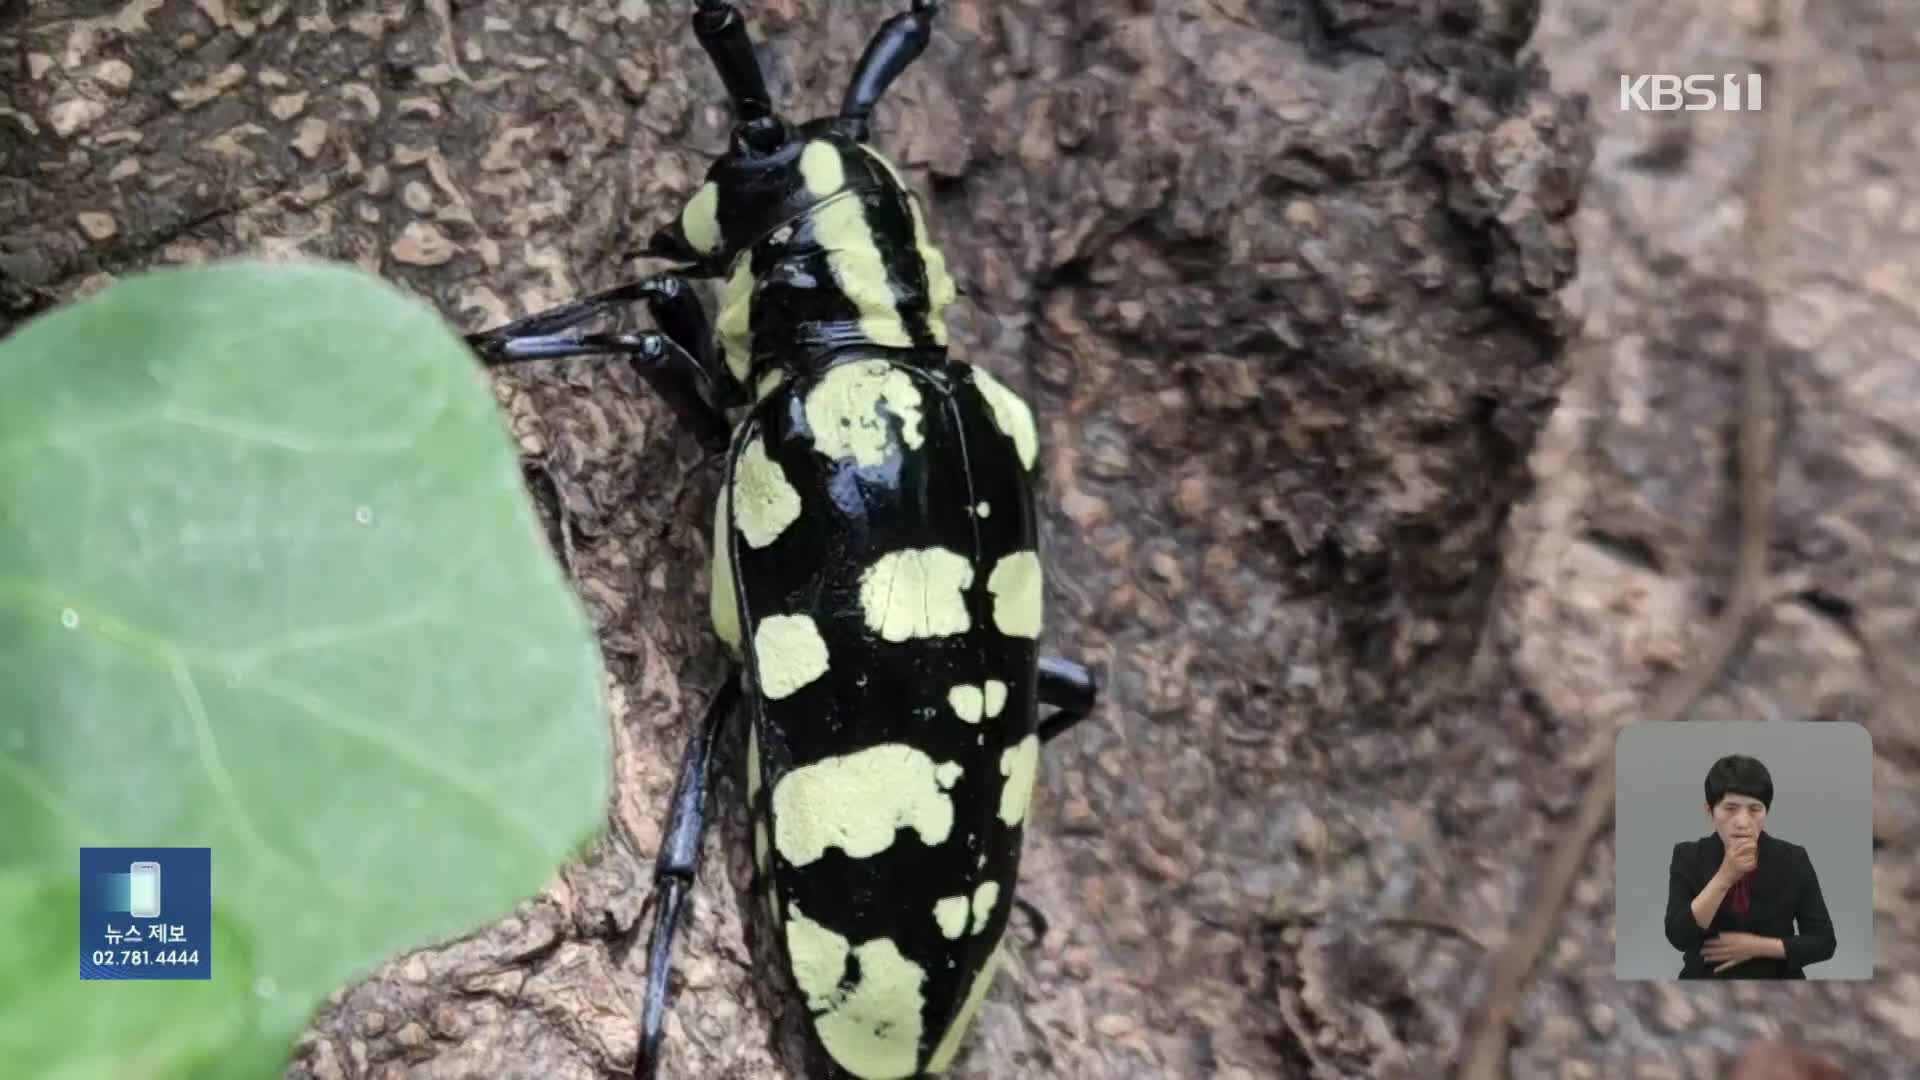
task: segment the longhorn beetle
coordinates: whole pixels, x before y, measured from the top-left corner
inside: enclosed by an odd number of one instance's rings
[[[635,1076],[656,1072],[674,933],[694,882],[715,743],[743,700],[748,717],[747,778],[757,879],[790,977],[832,1076],[883,1080],[945,1071],[997,972],[1041,745],[1092,711],[1097,689],[1086,667],[1039,651],[1043,574],[1037,550],[1038,431],[1028,406],[987,371],[949,355],[945,313],[957,293],[915,193],[869,141],[869,116],[886,89],[926,47],[940,3],[922,0],[886,21],[866,46],[837,115],[790,126],[774,112],[741,15],[725,0],[699,0],[691,27],[725,84],[735,117],[728,148],[675,220],[655,234],[645,254],[679,261],[679,267],[467,338],[486,365],[589,354],[624,356],[726,468],[713,523],[711,623],[729,652],[728,674],[685,749],[655,870],[655,909]],[[646,302],[658,331],[587,334],[579,326],[631,301]],[[691,291],[691,278],[722,278],[717,328]]]

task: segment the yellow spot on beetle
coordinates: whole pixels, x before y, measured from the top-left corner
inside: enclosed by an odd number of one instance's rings
[[[1004,385],[987,369],[977,366],[972,368],[974,382],[989,406],[996,425],[1013,443],[1023,466],[1031,471],[1037,459],[1038,443],[1037,430],[1032,412],[1025,402]]]
[[[975,891],[972,902],[972,925],[971,932],[977,934],[987,926],[998,898],[1000,886],[997,882],[988,881],[981,884]]]
[[[1003,709],[1006,701],[1008,690],[1007,684],[999,680],[989,679],[984,686],[985,712],[988,717],[997,717]]]
[[[984,697],[981,687],[972,685],[962,684],[954,686],[949,692],[948,699],[950,705],[962,720],[971,723],[978,723],[983,715]]]
[[[887,420],[889,414],[900,421],[900,440],[911,450],[923,445],[921,394],[908,374],[883,359],[841,364],[830,369],[807,394],[804,413],[817,450],[832,459],[850,457],[863,468],[882,465],[889,456],[891,436]]]
[[[893,941],[880,937],[853,947],[846,938],[808,918],[794,905],[786,925],[786,941],[797,985],[806,996],[822,1046],[840,1067],[863,1080],[900,1080],[915,1074],[922,1026],[924,969],[903,956]],[[857,965],[858,982],[848,986],[850,958]]]
[[[939,899],[935,904],[934,917],[944,936],[949,939],[958,939],[967,929],[969,909],[968,898],[963,894]]]
[[[801,514],[801,497],[789,482],[781,465],[767,454],[762,436],[756,435],[747,442],[738,460],[733,480],[735,521],[743,537],[754,547],[763,548],[772,543]]]
[[[908,200],[916,251],[924,268],[929,287],[929,330],[935,344],[945,346],[948,342],[946,311],[957,297],[957,289],[947,268],[943,253],[931,243],[922,205],[915,190],[909,186],[890,160],[870,147],[862,145],[862,149],[881,165]]]
[[[850,946],[846,939],[810,919],[795,905],[787,922],[786,936],[793,972],[800,990],[811,998],[825,998],[832,994],[841,980]]]
[[[918,748],[891,742],[842,756],[827,758],[784,774],[773,787],[774,848],[794,867],[808,866],[823,856],[827,848],[838,847],[853,859],[866,859],[891,847],[900,828],[913,828],[928,847],[946,841],[955,818],[952,802],[939,783],[940,766]]]
[[[754,646],[761,692],[771,699],[783,699],[812,682],[828,671],[829,661],[827,647],[813,620],[807,615],[775,615],[762,620],[756,629]]]
[[[719,250],[722,238],[717,218],[718,188],[712,181],[702,185],[683,210],[680,221],[682,234],[694,250],[703,255],[711,255]]]
[[[949,761],[938,766],[935,776],[938,786],[944,790],[951,790],[964,773],[964,768],[956,762]]]
[[[979,723],[983,717],[996,717],[1003,711],[1008,691],[1007,684],[999,680],[986,680],[984,687],[967,684],[959,684],[950,689],[948,699],[950,705],[961,719],[970,723]]]
[[[747,770],[748,796],[750,802],[756,798],[763,785],[763,775],[756,728],[749,724],[748,729]]]
[[[978,973],[966,998],[926,1065],[926,1072],[935,1074],[942,1073],[950,1068],[965,1036],[970,1029],[987,995],[1003,961],[1003,954],[1001,948],[996,948]]]
[[[767,873],[769,868],[769,849],[767,833],[764,822],[756,821],[754,828],[754,845],[755,865],[758,871],[763,875]]]
[[[1025,819],[1034,785],[1038,758],[1039,740],[1037,735],[1029,735],[1003,752],[999,770],[1007,779],[1002,790],[998,816],[1009,826],[1018,825]]]
[[[1013,552],[1000,559],[988,579],[987,586],[994,598],[994,623],[1004,635],[1038,639],[1042,623],[1042,571],[1037,555],[1033,550]]]
[[[963,595],[974,579],[974,567],[961,555],[939,547],[893,551],[881,556],[861,574],[860,596],[867,626],[887,641],[899,643],[914,638],[931,638],[968,632],[971,625]]]
[[[987,518],[990,514],[990,504],[986,501],[982,501],[975,506],[975,515],[981,518]]]
[[[857,311],[861,333],[874,344],[907,348],[911,341],[876,240],[864,214],[863,203],[850,192],[816,205],[811,213],[815,240],[826,252],[828,263],[841,292]]]
[[[717,499],[712,535],[710,617],[716,634],[735,657],[742,656],[742,638],[735,592],[735,583],[730,550],[729,519],[729,495],[723,486]]]
[[[845,186],[845,173],[839,150],[832,143],[822,140],[808,142],[801,155],[800,162],[801,175],[809,193],[816,198],[823,198],[837,192]]]
[[[715,324],[727,368],[738,382],[744,384],[750,375],[752,347],[751,326],[751,306],[755,284],[749,254],[744,254],[736,260],[733,273],[722,290],[719,300],[719,311]]]

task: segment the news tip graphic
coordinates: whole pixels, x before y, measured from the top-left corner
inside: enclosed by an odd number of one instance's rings
[[[80,976],[82,980],[208,980],[212,973],[210,848],[81,848]]]

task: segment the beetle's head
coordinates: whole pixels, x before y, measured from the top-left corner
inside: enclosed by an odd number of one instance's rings
[[[838,114],[793,126],[775,113],[741,16],[726,0],[701,0],[692,20],[695,34],[714,63],[731,98],[736,119],[726,153],[713,163],[703,184],[674,220],[654,235],[646,253],[679,260],[708,275],[721,273],[739,253],[813,203],[843,188],[894,182],[858,148],[869,139],[869,115],[886,89],[926,47],[940,0],[913,0],[911,11],[889,18],[870,41],[852,77]]]
[[[655,251],[718,272],[764,237],[805,213],[811,206],[843,192],[895,187],[900,181],[878,157],[867,152],[840,117],[821,118],[791,127],[773,115],[737,123],[731,136],[729,152],[712,164],[701,187],[683,208],[677,219],[655,236]]]

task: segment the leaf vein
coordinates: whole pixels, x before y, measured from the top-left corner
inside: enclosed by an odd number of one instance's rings
[[[74,833],[84,847],[87,841],[98,841],[106,835],[104,831],[81,815],[74,807],[63,800],[36,777],[7,755],[0,755],[0,776],[10,780],[31,799],[41,805],[57,819],[65,823]],[[25,827],[16,823],[9,828]]]
[[[297,708],[338,731],[381,749],[414,767],[423,777],[471,800],[492,817],[518,834],[543,861],[551,854],[538,831],[521,818],[505,810],[487,792],[486,785],[460,768],[442,759],[436,758],[411,740],[400,737],[390,729],[367,723],[351,710],[310,692],[295,684],[270,677],[249,681],[248,685]]]
[[[233,823],[243,842],[259,862],[276,865],[290,875],[324,883],[326,875],[319,874],[313,866],[302,867],[268,842],[244,804],[227,768],[201,694],[181,650],[171,647],[165,651],[165,664],[179,694],[192,726],[198,758],[208,781]]]

